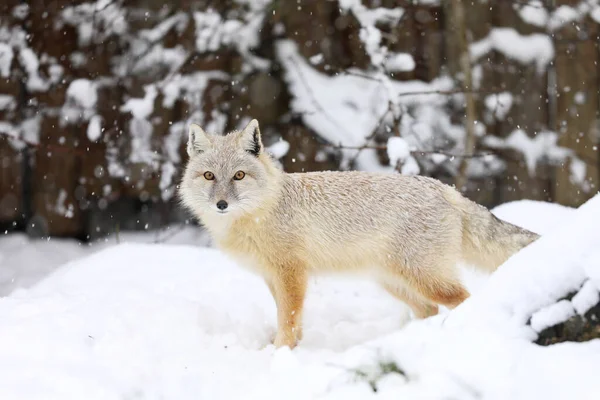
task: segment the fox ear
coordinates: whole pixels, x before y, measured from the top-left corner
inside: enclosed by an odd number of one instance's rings
[[[263,150],[263,146],[258,122],[255,118],[248,123],[248,125],[241,131],[241,143],[245,150],[254,156],[258,156]]]
[[[210,148],[212,144],[207,133],[197,124],[191,124],[189,128],[189,133],[187,148],[188,155],[191,156],[198,154]]]

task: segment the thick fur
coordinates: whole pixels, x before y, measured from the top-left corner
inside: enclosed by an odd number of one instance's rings
[[[451,187],[429,177],[359,172],[340,172],[284,173],[264,151],[257,120],[253,120],[243,131],[235,131],[223,136],[206,134],[198,125],[191,125],[188,149],[190,157],[180,187],[180,197],[183,204],[197,216],[210,232],[217,246],[262,276],[274,297],[278,312],[278,329],[274,345],[294,347],[302,335],[302,311],[308,276],[324,272],[367,273],[392,295],[408,304],[419,319],[438,314],[438,304],[453,308],[470,296],[458,278],[457,262],[465,261],[492,272],[513,254],[536,239],[536,234],[499,220],[486,209],[468,200]],[[220,213],[215,204],[224,199],[229,205],[226,213]],[[237,171],[246,172],[243,180],[232,179]],[[214,173],[215,180],[204,179],[205,171]]]

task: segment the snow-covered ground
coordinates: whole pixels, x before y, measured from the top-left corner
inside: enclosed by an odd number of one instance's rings
[[[207,246],[210,242],[208,235],[203,231],[190,226],[179,226],[166,230],[151,232],[131,232],[121,233],[118,238],[114,236],[101,240],[86,244],[68,239],[32,240],[22,233],[0,235],[0,297],[5,296],[17,288],[27,288],[44,278],[57,268],[68,262],[91,254],[115,245],[119,243],[149,243],[184,244],[198,246]]]
[[[32,241],[15,234],[0,239],[0,296],[0,356],[0,399],[311,399],[364,399],[374,397],[412,399],[595,399],[600,391],[600,340],[540,347],[531,343],[536,331],[567,315],[585,311],[597,298],[600,285],[600,195],[577,210],[540,202],[522,201],[502,205],[493,211],[500,217],[543,234],[543,238],[514,256],[490,278],[469,281],[473,296],[455,310],[426,320],[409,322],[408,308],[371,283],[342,277],[312,280],[306,304],[304,339],[295,350],[273,348],[269,342],[275,330],[275,306],[263,281],[236,265],[216,250],[206,247],[206,237],[189,227],[167,243],[153,244],[153,234],[123,236],[119,245],[113,241],[84,247],[68,241]],[[583,287],[572,300],[553,305],[566,294]],[[389,372],[391,364],[406,373]]]

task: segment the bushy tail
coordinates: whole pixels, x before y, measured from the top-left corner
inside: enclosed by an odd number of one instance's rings
[[[462,250],[464,261],[475,266],[491,272],[495,270],[515,253],[539,238],[538,234],[499,219],[484,207],[465,198],[454,190],[450,190],[446,196],[448,200],[462,215]]]

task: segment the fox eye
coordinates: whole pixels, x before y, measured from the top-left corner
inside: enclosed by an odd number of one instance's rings
[[[214,180],[214,174],[212,172],[208,171],[207,170],[204,174],[204,178],[207,180]]]
[[[245,177],[245,173],[244,172],[240,170],[241,171],[237,171],[234,176],[234,180],[241,180]]]

